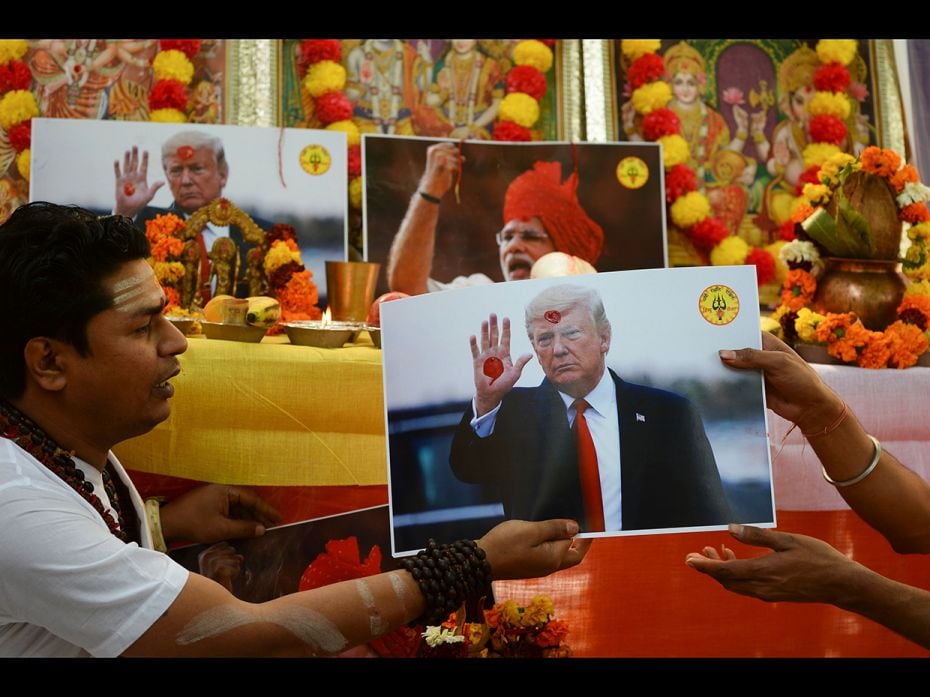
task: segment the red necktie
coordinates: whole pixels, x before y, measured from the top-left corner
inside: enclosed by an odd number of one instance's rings
[[[584,415],[584,411],[589,405],[584,399],[575,400],[576,415],[575,424],[580,481],[587,523],[583,530],[587,532],[605,531],[605,527],[601,489],[596,451],[593,440]]]
[[[210,261],[203,234],[202,229],[197,235],[197,240],[200,250],[201,260],[199,274],[199,280],[201,300],[204,305],[211,299],[210,266]]]

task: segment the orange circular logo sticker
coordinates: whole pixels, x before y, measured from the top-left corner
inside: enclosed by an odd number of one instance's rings
[[[733,321],[739,313],[739,299],[736,293],[730,287],[723,285],[713,285],[704,290],[699,298],[698,308],[703,318],[710,323],[717,326],[723,326]]]
[[[308,145],[302,149],[299,158],[300,164],[303,170],[312,175],[321,175],[328,171],[332,162],[331,156],[324,146],[320,145]]]
[[[617,166],[616,171],[616,175],[620,184],[626,188],[631,189],[638,189],[645,185],[649,178],[649,170],[647,165],[641,158],[631,156],[622,159]]]

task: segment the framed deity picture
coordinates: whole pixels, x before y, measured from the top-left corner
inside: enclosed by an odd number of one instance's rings
[[[342,63],[346,70],[346,94],[353,103],[353,120],[363,133],[369,133],[479,139],[489,139],[505,90],[505,76],[513,65],[512,50],[519,40],[511,39],[342,39]],[[580,84],[580,70],[565,70],[570,51],[556,41],[554,67],[546,73],[547,89],[540,103],[541,115],[536,127],[538,139],[551,140],[568,136],[568,115],[580,110],[571,108]],[[301,40],[286,39],[281,42],[281,58],[279,62],[279,96],[282,121],[285,126],[318,126],[311,107],[312,101],[302,83],[306,69],[301,57]]]
[[[724,223],[730,231],[755,246],[764,246],[779,239],[779,228],[788,221],[805,166],[803,152],[811,141],[809,103],[815,93],[814,75],[822,64],[814,48],[817,40],[779,39],[662,39],[658,53],[665,69],[662,78],[671,87],[671,99],[667,105],[680,120],[680,133],[689,146],[688,166],[697,174],[698,186],[711,203],[712,215]],[[844,90],[851,108],[844,120],[846,134],[840,147],[855,155],[876,141],[880,118],[873,41],[858,41],[858,52],[848,67],[850,80]],[[627,73],[631,62],[622,54],[620,39],[610,43],[613,136],[632,141],[643,140],[642,117],[632,106],[632,88]],[[668,225],[669,263],[674,266],[706,263],[686,236],[672,224]]]
[[[34,95],[39,117],[69,119],[94,119],[144,121],[151,117],[150,97],[156,80],[152,63],[161,50],[157,39],[36,39],[24,40],[24,53],[12,62],[23,67],[22,82],[12,86],[16,89],[27,89]],[[198,42],[183,41],[193,57],[190,61],[193,69],[185,115],[190,123],[223,123],[228,109],[227,98],[227,61],[230,41],[221,39],[205,39]],[[23,176],[17,156],[27,145],[8,140],[6,132],[0,140],[0,222],[4,221],[14,209],[28,200],[28,183]],[[4,93],[10,86],[0,88]]]
[[[496,284],[417,296],[382,304],[382,339],[393,553],[402,555],[424,547],[429,538],[445,541],[480,536],[503,519],[575,518],[586,536],[612,536],[723,529],[732,521],[772,527],[775,517],[763,384],[759,372],[728,369],[718,358],[719,349],[760,346],[757,286],[753,268],[721,267],[627,271]],[[584,444],[577,410],[583,410],[588,446]]]
[[[550,252],[563,253],[603,271],[665,267],[666,263],[664,186],[660,149],[655,143],[577,143],[555,142],[515,143],[466,141],[461,143],[425,138],[367,134],[363,137],[365,250],[367,260],[381,263],[388,271],[381,275],[380,291],[395,290],[411,293],[531,277],[535,263]],[[461,161],[461,172],[444,184],[427,184],[433,200],[423,198],[424,179],[449,163]],[[419,212],[437,216],[421,225]]]

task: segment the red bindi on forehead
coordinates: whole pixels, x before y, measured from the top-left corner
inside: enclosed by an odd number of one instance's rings
[[[188,145],[177,147],[176,154],[179,159],[183,161],[191,159],[194,155],[195,152],[193,147]]]
[[[549,310],[544,313],[544,319],[549,322],[553,324],[558,324],[561,320],[561,315],[559,311],[555,310]]]

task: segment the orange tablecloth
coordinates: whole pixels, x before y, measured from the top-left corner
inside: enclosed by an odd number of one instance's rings
[[[265,486],[261,491],[285,511],[286,521],[328,515],[387,501],[381,355],[368,344],[327,351],[288,345],[283,338],[252,345],[193,339],[182,365],[171,419],[150,434],[120,447],[118,453],[148,492],[187,486],[190,482],[176,477]],[[929,656],[926,651],[867,620],[829,606],[763,602],[729,593],[683,564],[686,553],[726,542],[744,556],[759,552],[733,542],[726,533],[692,533],[597,540],[582,566],[541,580],[495,583],[497,599],[529,599],[539,591],[554,597],[557,614],[570,623],[569,643],[579,657],[732,657]],[[896,555],[880,536],[853,515],[822,480],[809,448],[793,433],[774,463],[779,528],[820,537],[881,574],[930,589],[930,557]],[[930,369],[911,369],[899,372],[816,366],[821,375],[842,394],[874,435],[926,476],[930,422],[919,407],[930,388]],[[776,452],[786,425],[775,418],[769,425]]]

